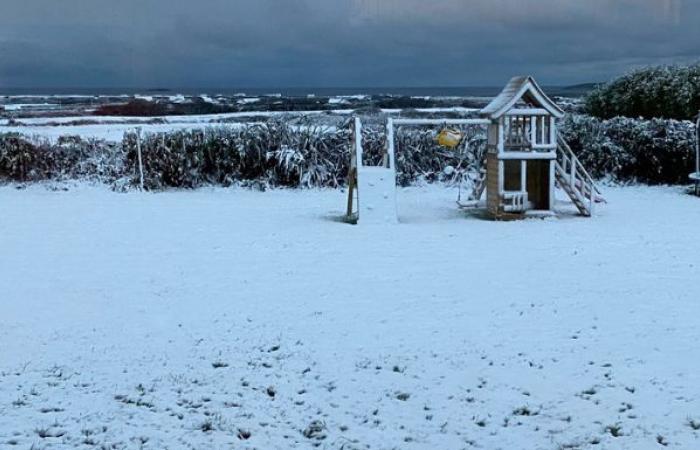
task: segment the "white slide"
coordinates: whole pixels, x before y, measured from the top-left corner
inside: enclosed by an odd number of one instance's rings
[[[362,166],[358,168],[359,212],[358,223],[363,225],[366,224],[374,224],[397,223],[398,219],[396,197],[396,174],[395,170],[383,167],[374,167]]]

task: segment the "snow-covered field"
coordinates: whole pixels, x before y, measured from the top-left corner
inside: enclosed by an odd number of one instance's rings
[[[454,209],[455,191],[437,186],[400,191],[401,225],[357,228],[335,220],[346,200],[340,191],[280,191],[208,190],[154,194],[118,194],[96,187],[79,186],[67,192],[53,192],[37,186],[22,190],[0,188],[0,448],[207,449],[255,448],[402,449],[621,449],[700,449],[700,201],[672,188],[607,188],[608,201],[592,220],[566,215],[559,218],[494,224]]]
[[[345,116],[355,112],[351,109],[337,109],[330,111],[269,111],[173,116],[145,117],[99,116],[38,117],[34,118],[5,119],[0,119],[0,133],[17,132],[29,137],[44,139],[54,142],[62,136],[80,136],[85,139],[102,139],[113,142],[120,142],[126,132],[133,132],[138,128],[145,133],[158,133],[185,130],[199,130],[211,127],[234,127],[257,122],[270,117],[286,117],[317,116],[327,114],[338,116]],[[421,113],[447,113],[470,114],[479,110],[459,107],[451,108],[429,108],[415,109]],[[388,114],[399,114],[404,110],[398,109],[383,109],[382,112]]]
[[[145,133],[158,133],[185,130],[199,130],[211,127],[239,127],[246,123],[256,123],[259,119],[280,116],[320,115],[326,112],[322,111],[288,112],[278,112],[264,111],[256,112],[198,115],[150,117],[90,116],[48,117],[17,119],[11,124],[8,119],[0,120],[0,133],[16,132],[32,138],[46,139],[53,142],[62,136],[80,136],[84,139],[102,139],[113,142],[121,142],[125,133],[140,130]],[[335,110],[331,114],[344,115],[352,111],[342,110]],[[242,120],[243,122],[230,122],[234,120]]]

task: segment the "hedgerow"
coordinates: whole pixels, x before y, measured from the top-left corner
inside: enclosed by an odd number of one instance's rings
[[[47,180],[89,180],[109,184],[118,189],[129,189],[139,186],[138,147],[140,142],[144,171],[145,189],[194,188],[205,186],[309,187],[338,188],[346,185],[351,157],[351,133],[349,122],[339,126],[320,126],[310,122],[271,121],[266,123],[152,134],[127,133],[121,143],[65,137],[54,143],[24,137],[18,134],[0,134],[0,181],[29,182]],[[602,120],[589,116],[570,115],[561,123],[561,132],[584,164],[596,178],[605,178],[620,182],[638,182],[652,184],[684,184],[694,165],[694,127],[691,122],[659,119],[641,120],[622,118]],[[483,129],[465,128],[466,139],[457,151],[440,148],[435,141],[435,130],[407,127],[396,131],[397,178],[400,185],[408,185],[420,181],[456,181],[478,171],[480,158],[486,147]],[[384,125],[370,122],[363,130],[365,164],[380,164],[386,144]]]
[[[661,119],[641,120],[620,117],[609,120],[602,120],[589,116],[568,116],[562,123],[560,129],[564,137],[587,169],[597,178],[606,178],[619,182],[636,182],[650,184],[684,184],[688,182],[688,174],[694,170],[695,160],[695,128],[693,122]]]
[[[591,115],[604,119],[608,119],[619,116],[635,118],[662,118],[682,120],[690,119],[700,112],[700,63],[692,65],[684,66],[662,66],[645,68],[627,74],[599,87],[588,94],[585,100],[585,110]]]

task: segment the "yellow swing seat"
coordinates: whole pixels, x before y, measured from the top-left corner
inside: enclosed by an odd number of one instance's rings
[[[437,141],[440,146],[446,147],[452,149],[456,148],[462,140],[463,135],[459,130],[451,129],[444,129],[437,135]]]

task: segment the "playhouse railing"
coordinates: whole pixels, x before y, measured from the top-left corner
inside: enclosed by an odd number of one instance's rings
[[[506,191],[502,193],[503,209],[506,212],[522,212],[526,211],[529,199],[527,191]]]

